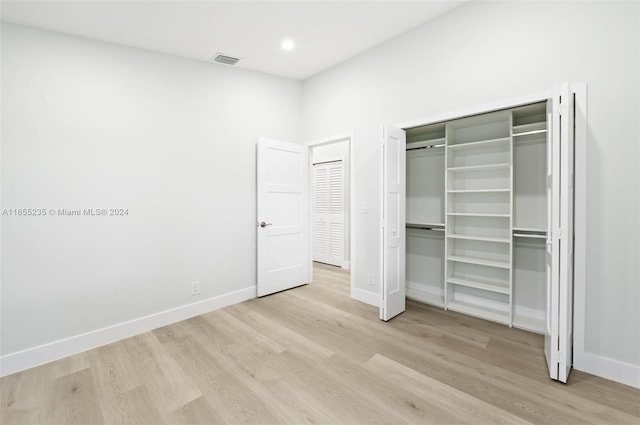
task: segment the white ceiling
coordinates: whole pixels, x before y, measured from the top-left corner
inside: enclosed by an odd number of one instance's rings
[[[202,61],[210,61],[217,52],[242,58],[236,67],[302,80],[413,28],[465,2],[459,1],[240,1],[24,1],[2,1],[0,13],[3,21],[103,41],[146,49]],[[284,38],[291,38],[296,44],[295,49],[286,53],[280,46]]]

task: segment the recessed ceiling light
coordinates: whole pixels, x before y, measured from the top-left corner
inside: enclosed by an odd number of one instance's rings
[[[283,50],[288,51],[292,50],[295,46],[295,43],[290,39],[285,39],[284,41],[283,39],[281,46]]]

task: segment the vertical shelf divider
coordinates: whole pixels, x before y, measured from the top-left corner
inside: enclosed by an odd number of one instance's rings
[[[445,182],[444,217],[445,229],[444,254],[444,291],[444,307],[445,311],[448,310],[449,298],[449,289],[448,285],[449,269],[449,263],[447,259],[449,250],[449,239],[448,237],[450,229],[449,222],[450,196],[454,196],[448,191],[450,190],[449,183],[449,148],[448,150],[450,139],[450,126],[447,122],[445,126],[445,155],[444,178]]]
[[[509,327],[513,327],[514,309],[514,290],[513,286],[514,282],[514,243],[512,233],[514,218],[514,157],[513,134],[513,114],[512,110],[509,114],[509,150],[510,160],[509,158],[510,167],[509,188],[510,186],[509,198],[510,196],[509,205],[509,262],[510,266],[509,275]]]

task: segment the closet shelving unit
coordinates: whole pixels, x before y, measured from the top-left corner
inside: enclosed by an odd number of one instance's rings
[[[507,324],[511,323],[510,305],[512,290],[511,274],[512,240],[510,236],[512,203],[512,179],[511,118],[508,113],[500,112],[460,120],[447,124],[446,162],[447,168],[445,179],[446,183],[445,298],[445,308]],[[481,299],[491,301],[487,303],[474,302],[474,296]]]
[[[546,101],[536,104],[483,114],[406,130],[407,142],[407,237],[406,292],[408,297],[458,312],[541,333],[544,329],[546,313],[546,285],[545,252],[547,204],[546,199]]]

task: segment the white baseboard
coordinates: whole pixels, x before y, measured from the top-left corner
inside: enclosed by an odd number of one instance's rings
[[[350,270],[351,268],[351,262],[349,261],[343,261],[342,268],[346,270]]]
[[[574,363],[573,367],[578,370],[627,385],[640,389],[640,366],[622,362],[612,359],[590,353],[584,353],[578,356],[576,352],[574,355]]]
[[[351,298],[366,303],[375,307],[380,307],[380,295],[377,293],[361,289],[355,288],[351,288]]]
[[[6,355],[0,357],[0,376],[4,376],[66,357],[161,327],[247,300],[256,297],[256,286],[252,286],[243,289],[172,309],[103,328]]]

